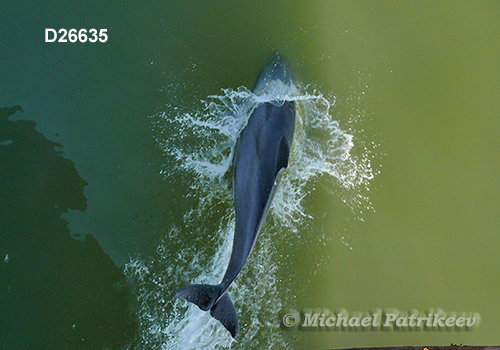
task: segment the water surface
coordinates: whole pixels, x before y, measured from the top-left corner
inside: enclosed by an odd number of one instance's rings
[[[24,0],[2,4],[0,66],[0,107],[22,106],[23,112],[3,108],[0,146],[2,152],[1,175],[1,310],[0,345],[4,348],[40,347],[169,349],[188,348],[340,348],[375,346],[471,344],[492,345],[499,344],[500,306],[497,297],[499,269],[494,260],[499,243],[499,164],[500,6],[496,1],[344,2],[146,2],[50,2],[34,5]],[[193,282],[217,282],[229,258],[233,223],[230,153],[246,113],[237,109],[273,50],[278,50],[289,59],[301,83],[299,122],[289,170],[246,268],[231,291],[240,320],[240,337],[234,342],[217,322],[172,295],[178,288]],[[322,308],[364,312],[381,308],[478,312],[482,316],[479,328],[471,332],[426,331],[418,332],[292,332],[280,326],[283,309]],[[44,28],[108,28],[109,41],[103,44],[43,43]],[[27,132],[26,144],[21,158],[14,132]],[[34,326],[51,319],[46,328]]]

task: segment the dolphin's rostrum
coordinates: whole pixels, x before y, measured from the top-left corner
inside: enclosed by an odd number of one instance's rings
[[[228,294],[228,288],[240,272],[247,260],[255,243],[269,208],[276,188],[288,163],[294,133],[296,108],[294,100],[286,100],[284,96],[295,89],[295,79],[285,58],[275,53],[269,63],[264,66],[252,90],[258,96],[271,90],[281,96],[280,100],[262,103],[255,108],[236,143],[233,164],[233,186],[236,221],[232,252],[229,264],[221,283],[217,285],[196,284],[185,287],[177,291],[175,295],[195,304],[202,310],[210,312],[212,316],[221,322],[234,338],[238,332],[238,321],[235,309]],[[278,89],[286,91],[276,91]]]

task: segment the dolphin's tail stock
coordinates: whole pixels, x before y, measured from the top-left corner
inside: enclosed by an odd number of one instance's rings
[[[234,307],[227,291],[224,291],[220,285],[195,284],[182,288],[175,293],[175,297],[179,298],[183,298],[192,303],[196,304],[201,310],[206,311],[210,310],[211,316],[220,321],[233,337],[234,338],[238,332],[238,321],[236,311]]]

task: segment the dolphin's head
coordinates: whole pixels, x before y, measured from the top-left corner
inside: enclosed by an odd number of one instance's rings
[[[288,62],[285,57],[277,53],[274,53],[269,62],[263,67],[257,80],[252,90],[257,96],[267,91],[269,87],[273,85],[280,82],[286,86],[291,88],[291,87],[295,86],[296,79],[292,71]]]

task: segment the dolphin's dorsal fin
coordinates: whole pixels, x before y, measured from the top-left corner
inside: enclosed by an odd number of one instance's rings
[[[280,143],[277,157],[276,164],[275,175],[277,175],[280,170],[287,167],[290,153],[290,151],[288,143],[286,140],[285,136],[283,136],[280,141]]]

